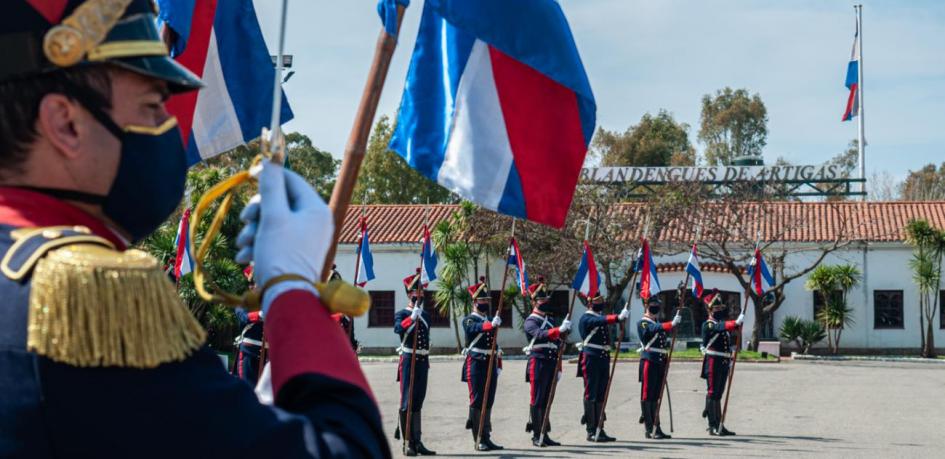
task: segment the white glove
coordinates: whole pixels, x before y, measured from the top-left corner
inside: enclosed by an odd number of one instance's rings
[[[267,405],[273,405],[274,401],[272,384],[271,379],[271,369],[270,362],[266,362],[262,374],[259,378],[257,385],[254,390],[260,403]]]
[[[495,369],[496,373],[496,377],[500,376],[502,372],[502,368],[498,368],[498,367]]]
[[[499,327],[500,326],[502,322],[501,317],[497,315],[497,316],[494,317],[491,322],[493,328]]]
[[[422,309],[419,305],[415,305],[413,309],[412,308],[411,319],[412,321],[416,321],[421,315],[422,313]]]
[[[671,323],[673,327],[675,327],[681,323],[682,319],[682,318],[679,312],[677,310],[677,312],[673,319]]]
[[[559,383],[562,377],[562,372],[560,371],[556,373],[556,379]]]
[[[285,170],[282,166],[266,161],[259,175],[260,198],[254,197],[241,214],[240,218],[245,224],[236,241],[239,251],[235,260],[241,263],[254,262],[254,272],[259,286],[263,286],[274,277],[285,274],[299,275],[313,282],[320,280],[321,269],[331,243],[334,226],[331,210],[309,184],[295,172]],[[290,290],[301,289],[317,294],[314,286],[302,281],[279,282],[266,291],[262,306],[263,312],[267,313],[272,301],[281,294]]]
[[[741,326],[743,324],[745,317],[744,313],[742,313],[736,318],[736,322],[735,320],[737,326]]]
[[[629,318],[630,312],[628,308],[624,307],[621,311],[618,316],[618,321],[623,321]]]
[[[560,326],[558,327],[560,333],[565,333],[571,330],[571,321],[567,318],[565,318],[562,322]]]

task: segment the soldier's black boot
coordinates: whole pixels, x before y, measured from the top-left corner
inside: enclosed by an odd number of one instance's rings
[[[411,435],[414,441],[414,448],[417,454],[424,456],[431,455],[436,455],[436,452],[428,449],[423,444],[421,440],[422,434],[422,430],[421,415],[420,411],[415,411],[411,417]]]
[[[548,433],[551,429],[551,422],[549,418],[541,435],[541,447],[549,447],[560,446],[560,443],[555,441],[549,437]],[[545,411],[540,409],[538,412],[538,422],[539,430],[544,422]]]
[[[721,420],[722,418],[722,412],[721,401],[715,401],[716,412],[716,416],[718,420],[718,425],[717,432],[718,436],[734,436],[735,434],[734,432],[727,430]]]
[[[529,413],[529,421],[526,426],[526,431],[530,431],[532,434],[532,444],[537,447],[543,446],[541,443],[541,435],[539,431],[541,427],[542,420],[540,411],[537,406],[530,406]]]
[[[617,439],[608,435],[607,435],[603,428],[604,421],[606,421],[606,413],[604,410],[603,402],[596,402],[595,409],[595,415],[601,418],[598,422],[600,423],[600,434],[598,437],[598,441],[605,442],[613,442]]]
[[[645,438],[649,439],[652,438],[653,418],[652,412],[650,410],[650,404],[646,401],[641,400],[641,404],[642,416],[644,420],[645,434]]]
[[[652,415],[653,423],[653,427],[651,431],[651,438],[656,440],[667,439],[671,438],[671,436],[664,433],[661,429],[660,424],[657,417],[658,410],[657,405],[657,401],[652,400],[647,402],[650,404],[649,410]]]
[[[414,437],[414,433],[411,432],[411,438],[407,438],[406,435],[407,432],[406,425],[407,410],[399,410],[399,419],[400,433],[405,439],[403,452],[405,456],[417,456],[415,445],[412,437]],[[413,420],[411,420],[411,424],[413,424]]]
[[[592,442],[597,442],[596,435],[597,419],[596,410],[596,406],[594,402],[586,400],[584,400],[584,414],[582,418],[582,423],[585,424],[587,435],[587,441]]]
[[[495,443],[491,439],[492,424],[491,423],[491,409],[486,410],[486,417],[484,423],[484,427],[482,437],[480,443],[485,446],[490,450],[501,450],[505,448]]]
[[[706,404],[706,410],[708,421],[709,426],[708,431],[711,436],[719,436],[718,426],[719,428],[719,418],[716,411],[717,401],[714,400],[707,397]]]
[[[480,408],[470,407],[466,426],[471,430],[476,452],[477,451],[489,451],[488,446],[484,445],[479,435],[479,423],[481,412]]]

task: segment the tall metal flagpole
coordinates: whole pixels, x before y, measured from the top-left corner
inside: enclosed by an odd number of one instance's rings
[[[862,18],[862,4],[854,6],[857,16],[857,20],[858,76],[857,90],[858,106],[858,141],[860,178],[864,180],[861,184],[861,191],[866,192],[865,173],[865,150],[864,105],[864,82],[863,43],[862,39],[863,35]],[[868,198],[864,195],[860,198],[865,201]]]

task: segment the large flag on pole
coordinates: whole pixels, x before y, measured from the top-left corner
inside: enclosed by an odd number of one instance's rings
[[[426,0],[420,27],[390,148],[421,174],[459,195],[489,209],[556,227],[563,226],[594,129],[596,104],[568,24],[557,0]]]
[[[588,298],[594,298],[599,292],[599,287],[601,282],[591,248],[587,241],[584,241],[584,251],[576,274],[571,288]]]
[[[168,102],[168,110],[178,118],[187,150],[189,164],[194,164],[244,144],[258,137],[262,128],[270,122],[273,88],[275,75],[272,61],[259,26],[252,0],[158,0],[160,23],[167,28],[172,39],[171,50],[177,61],[202,78],[206,88],[172,97]],[[285,96],[282,96],[281,119],[284,124],[292,119],[293,115]]]
[[[422,246],[422,260],[421,281],[424,285],[436,279],[436,268],[438,261],[437,256],[433,247],[430,233],[428,228],[425,224],[423,227]]]
[[[859,101],[858,92],[860,51],[859,34],[859,24],[857,24],[857,28],[854,39],[850,62],[848,64],[845,85],[849,92],[844,114],[841,121],[849,121],[854,117],[859,115]]]
[[[694,243],[686,266],[686,272],[688,273],[691,280],[691,288],[693,295],[697,298],[701,298],[704,290],[704,286],[701,272],[701,268],[697,251],[697,247]]]
[[[173,273],[175,278],[179,281],[182,276],[191,272],[194,264],[189,248],[190,242],[189,220],[191,209],[187,208],[184,212],[179,224],[174,244],[176,251],[175,261],[173,267]]]
[[[775,281],[763,257],[760,249],[756,249],[749,267],[748,273],[753,290],[760,296],[770,289],[775,285]]]
[[[650,247],[648,241],[644,239],[642,249],[642,264],[640,272],[641,280],[641,298],[646,299],[658,295],[661,291],[660,283],[658,277],[656,265],[653,259]]]
[[[359,251],[359,267],[357,279],[355,279],[355,283],[360,287],[364,287],[368,281],[375,279],[375,274],[373,268],[373,258],[370,247],[368,231],[366,220],[362,218],[361,223],[361,235]]]
[[[527,296],[529,283],[525,262],[516,240],[513,237],[511,252],[508,259],[508,264],[514,267],[516,276],[517,285],[523,296]]]

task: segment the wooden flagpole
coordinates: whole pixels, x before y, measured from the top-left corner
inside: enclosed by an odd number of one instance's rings
[[[335,256],[337,245],[354,188],[365,153],[372,123],[374,118],[393,54],[397,43],[397,37],[390,35],[382,28],[377,42],[374,56],[352,129],[348,138],[339,174],[330,199],[329,206],[332,210],[334,223],[333,239],[325,259],[322,271],[322,280],[326,280]],[[397,4],[397,29],[399,32],[405,9],[403,5]]]
[[[489,355],[487,373],[479,419],[476,435],[474,449],[476,449],[480,443],[484,426],[485,416],[489,402],[490,390],[493,378],[499,331],[498,327],[494,330],[494,334]],[[510,255],[514,238],[515,232],[516,219],[513,217],[511,234],[504,260],[504,269],[499,296],[499,301],[496,312],[496,316],[501,316],[502,310],[504,303],[504,293],[508,276],[509,268],[508,259]]]

